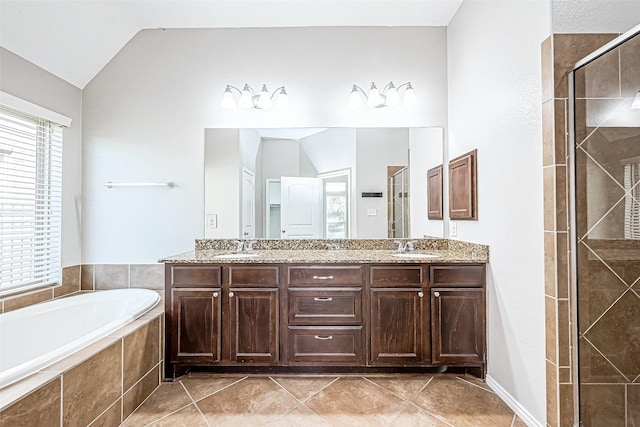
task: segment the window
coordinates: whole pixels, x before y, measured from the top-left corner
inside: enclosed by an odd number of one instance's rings
[[[26,114],[0,105],[0,295],[13,291],[60,283],[62,159],[62,127],[52,122]]]
[[[349,203],[348,194],[348,175],[343,175],[330,178],[325,178],[324,184],[325,226],[325,237],[329,239],[336,238],[348,238],[348,232]]]

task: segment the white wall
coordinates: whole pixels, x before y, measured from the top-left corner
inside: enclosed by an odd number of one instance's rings
[[[337,28],[309,28],[146,30],[137,34],[84,89],[83,153],[85,210],[83,241],[83,261],[87,263],[134,263],[155,262],[159,257],[193,249],[193,239],[203,237],[204,128],[283,127],[447,126],[446,29],[442,27],[379,27]],[[411,80],[420,103],[412,108],[350,110],[347,104],[352,83],[367,87],[374,80],[381,86],[391,80],[397,84]],[[272,89],[286,84],[291,106],[288,112],[268,111],[223,110],[219,107],[226,84],[241,85],[246,82],[255,87],[265,83]],[[169,191],[157,188],[120,189],[107,192],[100,186],[106,181],[175,181],[178,187]]]
[[[465,1],[448,27],[449,159],[478,148],[478,221],[457,221],[458,239],[491,245],[488,277],[488,374],[498,384],[535,419],[542,425],[546,425],[545,372],[545,320],[544,316],[542,170],[541,113],[541,72],[540,43],[551,34],[551,4],[543,1]]]
[[[62,114],[72,119],[72,126],[63,130],[63,152],[62,239],[61,261],[62,267],[81,264],[82,175],[82,93],[80,89],[64,81],[7,50],[0,48],[0,90],[30,102]]]
[[[552,5],[552,28],[554,33],[622,33],[640,24],[640,1],[636,0],[553,0]]]
[[[204,179],[206,183],[204,199],[205,209],[205,222],[208,215],[217,215],[217,228],[211,228],[207,225],[205,229],[205,238],[236,238],[240,236],[241,202],[241,181],[243,161],[240,146],[240,135],[238,129],[207,129],[205,133],[204,168]],[[166,197],[166,193],[161,195]]]
[[[428,220],[427,185],[427,171],[443,163],[443,142],[444,132],[443,128],[410,128],[409,133],[409,143],[410,153],[409,157],[410,221],[410,238],[422,238],[426,236],[444,237],[443,220]],[[443,196],[443,202],[449,199]]]
[[[356,130],[356,161],[358,166],[356,171],[357,223],[357,238],[386,238],[388,226],[387,219],[387,205],[389,196],[387,190],[387,166],[408,166],[409,132],[408,128],[385,129],[361,128]],[[383,192],[383,198],[361,198],[361,192]],[[367,214],[368,209],[375,209],[377,214],[373,217]]]

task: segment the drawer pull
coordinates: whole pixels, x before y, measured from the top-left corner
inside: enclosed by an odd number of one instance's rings
[[[214,292],[213,295],[214,298],[217,298],[218,296],[218,292]]]
[[[315,274],[312,278],[316,280],[330,280],[334,278],[332,275],[328,276],[315,276]]]
[[[327,302],[332,301],[332,297],[314,297],[314,301],[323,302]]]
[[[317,340],[332,340],[333,338],[334,337],[330,335],[324,336],[316,335],[313,337]]]
[[[421,299],[424,295],[424,294],[421,290],[419,293],[418,291],[418,295]]]
[[[434,297],[439,297],[440,295],[440,293],[436,291],[435,293],[434,291]]]

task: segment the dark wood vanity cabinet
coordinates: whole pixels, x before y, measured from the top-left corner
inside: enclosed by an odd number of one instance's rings
[[[430,269],[432,352],[432,363],[439,365],[476,365],[485,363],[485,292],[484,288],[485,280],[485,269],[483,265],[452,266],[430,266]]]
[[[323,368],[334,366],[364,369],[368,367],[403,367],[454,366],[477,367],[483,375],[485,364],[485,267],[481,264],[348,264],[294,265],[238,264],[234,265],[184,264],[166,264],[166,337],[165,378],[169,380],[183,374],[191,367],[210,367],[265,366]]]
[[[370,364],[399,366],[410,365],[421,365],[430,360],[429,323],[429,312],[428,291],[425,298],[425,293],[422,287],[423,278],[422,267],[418,265],[410,265],[386,266],[370,266],[369,275],[370,313]]]

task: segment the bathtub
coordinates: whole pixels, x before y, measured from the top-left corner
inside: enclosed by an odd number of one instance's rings
[[[0,388],[13,383],[54,363],[97,341],[152,309],[161,300],[157,292],[145,289],[118,289],[83,294],[54,300],[27,307],[0,315]]]

